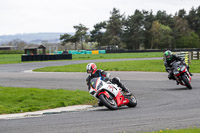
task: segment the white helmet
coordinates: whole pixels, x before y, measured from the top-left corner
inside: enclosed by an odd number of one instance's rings
[[[93,63],[89,63],[86,67],[87,73],[90,74],[94,74],[97,70],[97,66]]]

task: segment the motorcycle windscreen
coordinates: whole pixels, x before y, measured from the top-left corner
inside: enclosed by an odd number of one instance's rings
[[[173,62],[172,68],[175,69],[180,65],[180,62],[175,62],[174,64]]]
[[[96,88],[96,85],[99,79],[100,78],[94,78],[90,80],[90,85],[91,83],[92,88]]]

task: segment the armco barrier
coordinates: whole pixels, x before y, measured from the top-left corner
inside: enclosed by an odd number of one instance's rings
[[[106,52],[106,50],[98,50],[99,52],[99,54],[105,54]]]
[[[106,50],[90,50],[92,51],[88,50],[90,51],[86,50],[69,50],[69,54],[105,54],[106,52]]]
[[[86,54],[92,54],[92,51],[86,51]]]
[[[93,49],[92,54],[99,54],[99,51],[98,50],[94,50]]]
[[[72,59],[72,54],[55,54],[53,55],[22,55],[21,57],[21,61],[40,61],[55,60],[59,60]]]

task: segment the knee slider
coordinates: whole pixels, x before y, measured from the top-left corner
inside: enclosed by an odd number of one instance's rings
[[[120,78],[116,77],[115,76],[112,80],[112,82],[117,83],[121,82],[120,81]]]

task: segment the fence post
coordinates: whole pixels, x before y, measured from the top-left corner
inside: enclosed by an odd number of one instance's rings
[[[193,60],[193,51],[191,51],[191,60]]]
[[[189,53],[189,56],[188,63],[191,64],[192,56],[193,51],[192,53],[192,51],[187,53]]]

